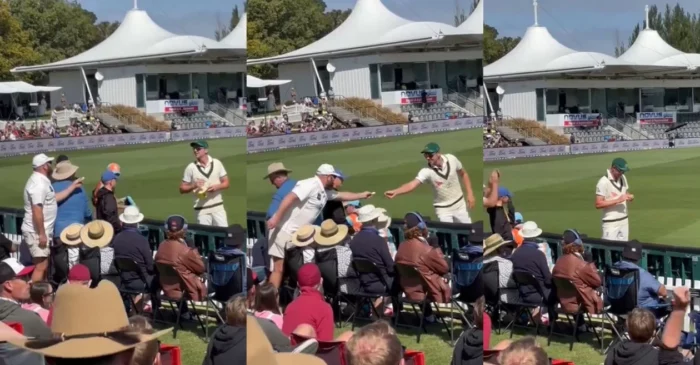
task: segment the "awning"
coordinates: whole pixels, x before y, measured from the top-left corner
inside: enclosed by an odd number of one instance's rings
[[[261,88],[269,86],[276,86],[286,84],[291,82],[291,80],[264,80],[247,74],[246,79],[246,87],[251,88]]]
[[[43,86],[35,86],[22,81],[16,81],[14,82],[0,82],[0,94],[28,93],[49,92],[58,90],[63,87]]]

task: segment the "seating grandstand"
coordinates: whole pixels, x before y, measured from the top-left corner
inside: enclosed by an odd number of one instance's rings
[[[176,130],[191,129],[197,129],[227,126],[230,124],[226,120],[211,112],[196,112],[187,114],[177,113],[168,113],[164,114],[165,120],[171,122],[172,129]]]
[[[410,113],[413,122],[418,122],[429,121],[465,117],[469,116],[465,111],[461,110],[453,104],[448,102],[440,102],[428,104],[424,107],[419,104],[401,105],[401,112],[406,113]]]

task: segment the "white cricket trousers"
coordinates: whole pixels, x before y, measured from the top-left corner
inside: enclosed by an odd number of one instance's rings
[[[440,222],[453,223],[462,223],[471,224],[472,222],[471,218],[468,211],[466,202],[463,198],[461,201],[457,203],[450,207],[444,208],[435,208],[435,212]]]
[[[629,241],[629,219],[628,218],[619,221],[609,222],[602,222],[602,238],[606,240],[617,241]]]
[[[220,227],[228,227],[227,213],[224,209],[213,212],[203,213],[199,211],[195,211],[195,213],[198,223],[202,225],[206,225]]]

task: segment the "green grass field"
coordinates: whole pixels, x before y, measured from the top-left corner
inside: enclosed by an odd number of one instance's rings
[[[426,163],[419,151],[429,142],[437,142],[444,153],[454,154],[460,160],[470,176],[477,205],[470,213],[473,221],[483,219],[483,209],[481,205],[482,185],[481,180],[483,160],[481,130],[471,130],[382,139],[370,140],[318,146],[249,155],[247,172],[248,210],[265,212],[274,192],[274,187],[267,181],[262,179],[266,174],[268,164],[275,162],[283,162],[286,167],[293,170],[292,177],[301,179],[313,176],[318,166],[323,163],[329,163],[341,170],[348,176],[342,190],[357,192],[364,191],[373,191],[378,194],[367,202],[387,209],[393,218],[403,218],[404,214],[411,211],[417,211],[436,220],[432,204],[432,190],[424,185],[409,195],[405,195],[391,200],[384,198],[383,193],[413,179]]]
[[[77,175],[86,177],[85,183],[86,191],[92,191],[109,162],[116,162],[122,167],[122,175],[117,187],[117,196],[131,196],[147,218],[163,219],[172,214],[181,214],[189,220],[194,220],[193,201],[192,195],[180,195],[178,190],[186,165],[193,160],[192,150],[187,143],[141,145],[85,151],[71,151],[65,153],[75,165],[80,166]],[[210,140],[210,155],[221,160],[227,170],[230,180],[230,188],[224,192],[224,200],[230,223],[245,224],[245,163],[246,149],[245,138]],[[23,204],[22,191],[31,172],[31,155],[0,159],[0,174],[3,183],[0,192],[0,206],[5,207],[21,208]],[[61,153],[51,153],[55,157]]]
[[[560,233],[569,228],[574,228],[591,237],[601,237],[601,212],[594,208],[595,194],[595,185],[616,156],[626,158],[631,170],[626,174],[631,191],[635,196],[635,200],[629,204],[630,237],[645,242],[682,246],[697,246],[697,234],[700,230],[700,213],[693,198],[699,190],[700,170],[696,169],[700,161],[700,153],[695,149],[677,149],[675,150],[626,152],[606,154],[511,160],[487,163],[484,167],[485,179],[494,168],[502,172],[502,185],[511,190],[516,209],[523,214],[525,220],[534,220],[545,232]]]

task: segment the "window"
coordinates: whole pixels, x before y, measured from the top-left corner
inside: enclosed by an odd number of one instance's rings
[[[370,69],[370,78],[371,94],[371,98],[376,100],[381,98],[379,90],[379,84],[378,65],[376,64],[371,64],[369,65]]]
[[[394,64],[384,64],[380,66],[381,86],[381,91],[392,91],[396,90],[396,86],[394,83]]]
[[[546,103],[546,114],[559,114],[559,89],[546,89],[545,93]]]
[[[540,121],[544,121],[546,120],[545,113],[544,89],[540,88],[536,89],[536,106],[537,120]]]
[[[136,106],[139,108],[143,108],[145,107],[144,86],[144,75],[142,74],[137,74],[136,77]]]
[[[159,100],[159,75],[145,75],[146,83],[146,100]]]

